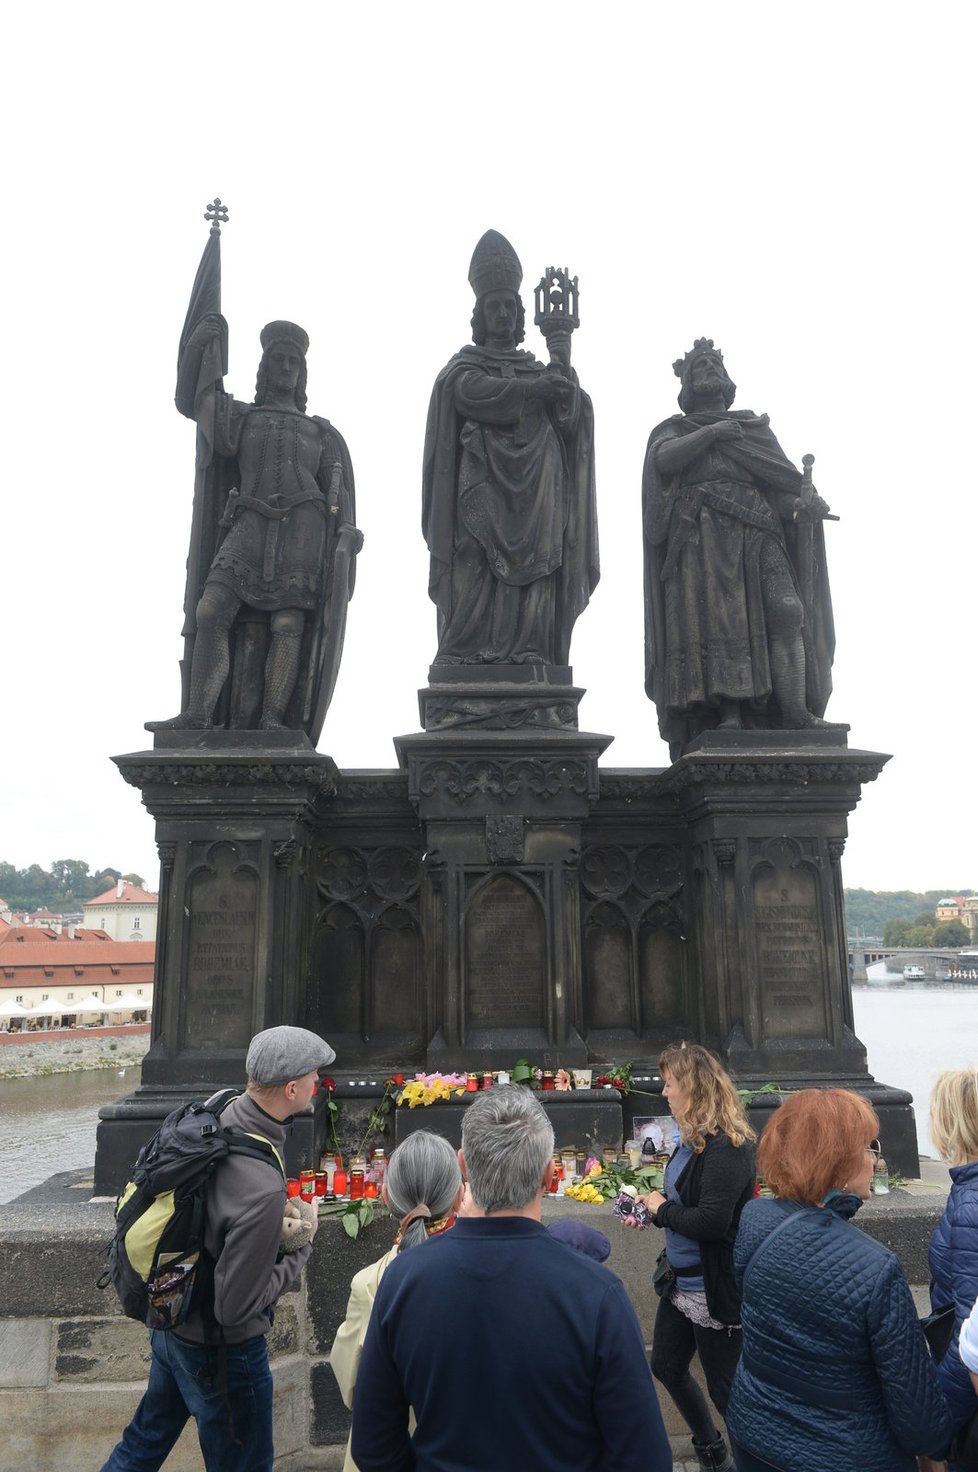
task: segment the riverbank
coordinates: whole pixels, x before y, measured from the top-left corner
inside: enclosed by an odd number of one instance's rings
[[[0,1035],[0,1078],[40,1077],[55,1074],[88,1071],[112,1067],[118,1069],[140,1064],[149,1047],[149,1023],[121,1027],[85,1030],[49,1030],[41,1033]]]

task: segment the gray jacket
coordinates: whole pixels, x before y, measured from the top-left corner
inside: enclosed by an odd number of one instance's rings
[[[215,1263],[214,1298],[215,1315],[226,1342],[238,1343],[266,1333],[271,1325],[270,1313],[280,1295],[292,1286],[312,1251],[312,1243],[288,1253],[278,1261],[286,1195],[283,1175],[276,1164],[236,1154],[219,1162],[208,1185],[205,1247]],[[221,1121],[236,1131],[258,1134],[269,1141],[282,1155],[286,1136],[285,1126],[265,1113],[247,1093],[228,1104]],[[199,1344],[212,1338],[200,1314],[192,1313],[176,1333],[180,1339]]]

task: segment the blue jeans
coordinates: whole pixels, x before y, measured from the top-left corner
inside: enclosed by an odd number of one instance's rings
[[[195,1419],[206,1472],[271,1472],[273,1457],[272,1422],[272,1381],[264,1334],[239,1344],[220,1346],[196,1346],[177,1339],[172,1332],[152,1330],[150,1334],[152,1357],[148,1386],[133,1418],[102,1468],[102,1472],[157,1472],[172,1449],[191,1415]],[[226,1373],[222,1384],[220,1357],[226,1355]]]

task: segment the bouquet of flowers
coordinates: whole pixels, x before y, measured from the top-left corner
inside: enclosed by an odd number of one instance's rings
[[[603,1163],[593,1157],[586,1162],[585,1174],[578,1182],[565,1186],[564,1195],[573,1199],[597,1204],[617,1197],[622,1185],[632,1185],[642,1195],[662,1188],[662,1168],[655,1166],[644,1166],[621,1168],[608,1162]]]
[[[623,1093],[630,1093],[634,1088],[631,1070],[631,1062],[627,1062],[621,1065],[614,1065],[605,1072],[599,1075],[595,1081],[595,1087],[611,1086],[618,1089]]]
[[[421,1106],[427,1106],[439,1100],[447,1100],[466,1094],[466,1075],[462,1073],[443,1074],[437,1072],[431,1074],[417,1073],[414,1078],[404,1083],[396,1100],[398,1107],[405,1104],[411,1109]]]

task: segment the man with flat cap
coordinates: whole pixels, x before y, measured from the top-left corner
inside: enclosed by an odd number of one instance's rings
[[[272,1419],[272,1381],[265,1341],[278,1297],[292,1286],[310,1255],[318,1224],[315,1208],[308,1211],[309,1241],[294,1250],[280,1252],[286,1201],[284,1173],[274,1162],[233,1153],[219,1161],[207,1185],[205,1250],[213,1265],[213,1302],[193,1311],[177,1330],[151,1330],[151,1366],[148,1387],[134,1416],[101,1472],[153,1472],[162,1465],[191,1416],[195,1419],[206,1472],[270,1472],[273,1462]],[[246,1057],[247,1088],[222,1111],[221,1121],[236,1132],[260,1136],[283,1154],[287,1123],[310,1104],[320,1071],[332,1064],[336,1053],[324,1039],[302,1027],[277,1026],[254,1036]]]

